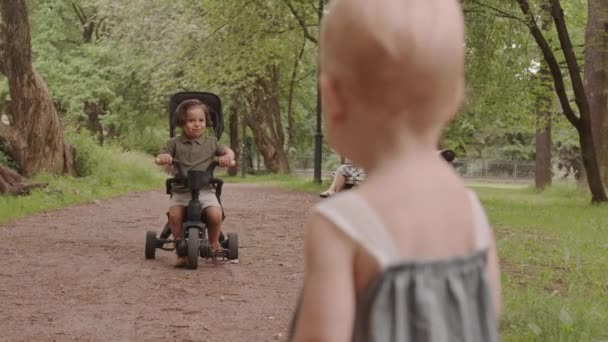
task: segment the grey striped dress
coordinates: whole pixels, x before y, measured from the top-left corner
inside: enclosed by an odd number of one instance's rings
[[[357,299],[357,303],[352,341],[388,342],[399,341],[441,342],[446,341],[491,342],[499,340],[497,324],[486,274],[486,261],[490,235],[488,222],[482,207],[474,193],[470,196],[473,210],[478,251],[474,254],[445,260],[421,261],[404,261],[399,259],[396,247],[379,219],[363,199],[355,192],[345,192],[320,203],[315,209],[331,221],[348,236],[366,248],[379,262],[382,270]],[[291,324],[289,340],[293,337],[300,304],[299,302]]]

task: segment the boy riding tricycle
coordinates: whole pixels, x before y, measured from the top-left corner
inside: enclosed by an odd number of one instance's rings
[[[167,250],[176,250],[177,258],[176,267],[198,268],[198,257],[210,258],[215,261],[219,258],[232,259],[238,258],[238,236],[230,232],[225,239],[221,231],[224,214],[221,204],[222,181],[213,177],[213,171],[216,166],[226,167],[234,165],[234,151],[218,143],[223,127],[220,98],[213,94],[196,92],[182,92],[172,96],[170,106],[170,139],[156,158],[157,165],[174,166],[178,169],[176,176],[167,180],[167,192],[170,196],[168,222],[158,239],[153,231],[146,232],[146,258],[154,258],[156,248]],[[205,127],[214,127],[215,136],[204,135]],[[182,134],[174,137],[175,126],[182,128]],[[168,239],[171,234],[173,239]]]

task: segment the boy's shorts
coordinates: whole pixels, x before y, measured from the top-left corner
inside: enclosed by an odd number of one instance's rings
[[[199,196],[199,200],[203,209],[209,207],[214,206],[221,207],[214,192],[210,190],[201,190]],[[188,192],[184,193],[180,192],[176,192],[172,194],[170,199],[170,203],[169,207],[178,206],[187,206],[191,198],[191,193]]]

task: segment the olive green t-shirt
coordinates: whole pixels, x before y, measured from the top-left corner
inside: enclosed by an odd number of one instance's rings
[[[224,151],[225,147],[219,143],[215,137],[211,136],[203,135],[197,139],[191,140],[184,135],[180,135],[169,140],[164,148],[160,152],[160,154],[166,153],[171,155],[175,159],[185,164],[188,170],[205,171],[212,162],[214,157],[219,155]],[[188,192],[186,188],[176,185],[172,188],[176,192]]]

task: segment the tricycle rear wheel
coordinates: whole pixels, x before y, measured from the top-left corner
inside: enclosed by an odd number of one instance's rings
[[[238,254],[238,234],[234,233],[229,233],[227,234],[228,244],[228,256],[227,256],[229,260],[233,260],[238,259],[239,255]]]
[[[211,249],[209,241],[210,240],[204,239],[201,240],[200,252],[200,256],[205,259],[210,258],[212,257],[211,253]]]
[[[145,255],[146,259],[154,259],[155,257],[155,253],[157,245],[157,240],[155,231],[147,231],[146,234]]]

